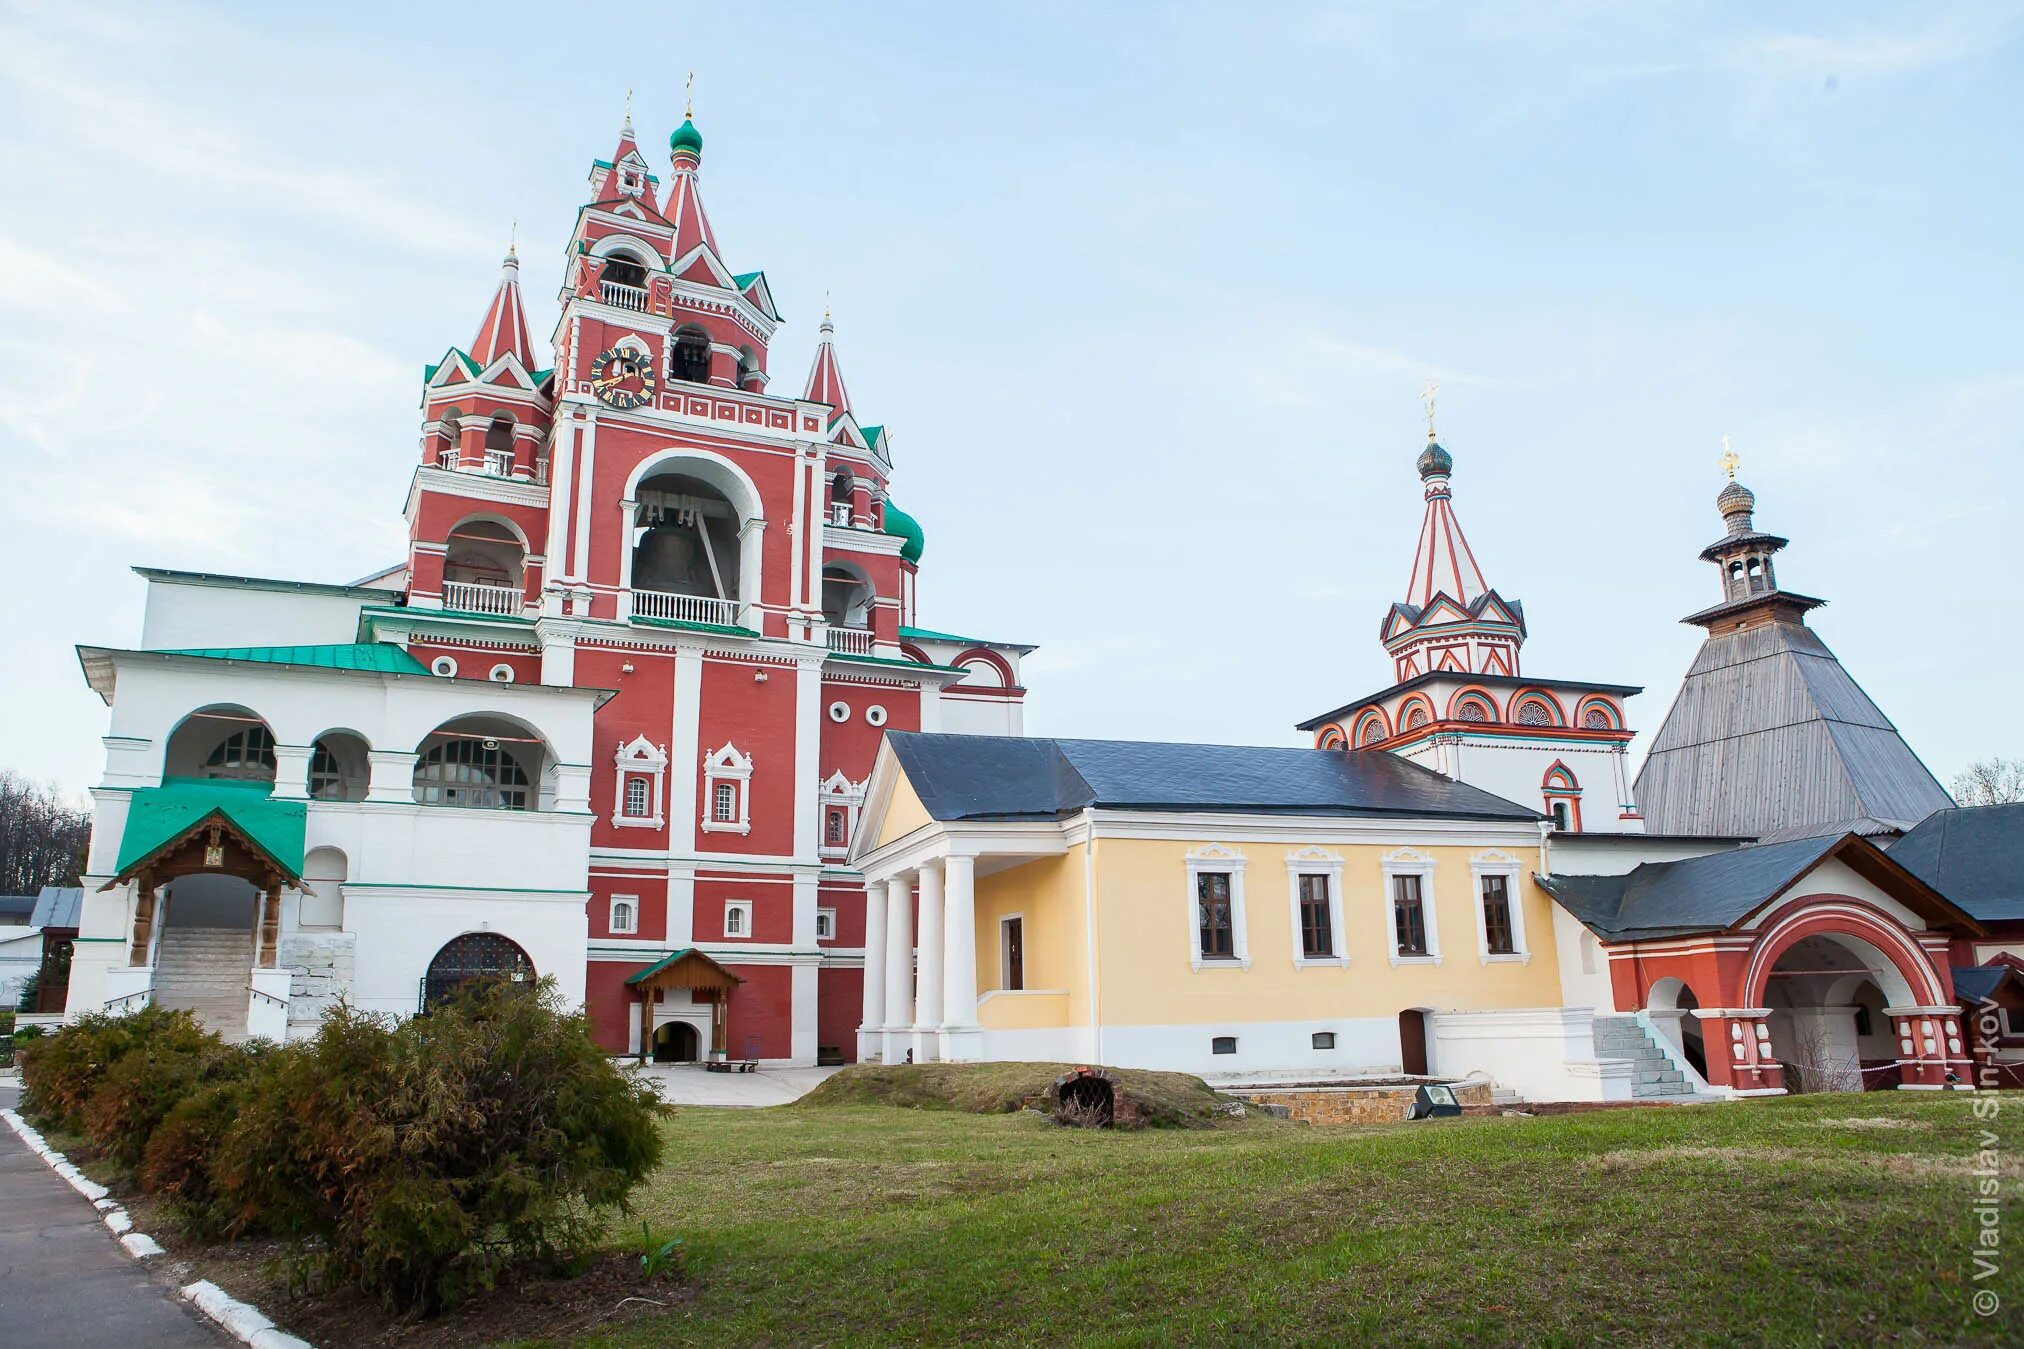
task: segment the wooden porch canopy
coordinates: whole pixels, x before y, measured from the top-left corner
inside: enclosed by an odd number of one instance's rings
[[[732,990],[745,980],[696,948],[681,948],[628,976],[625,982],[640,992],[640,1058],[643,1063],[651,1054],[653,1008],[663,991],[687,989],[712,1006],[710,1055],[723,1058],[726,1048],[726,1015],[728,998]]]
[[[131,881],[139,883],[129,964],[146,965],[155,921],[157,888],[184,875],[227,874],[251,882],[262,894],[258,932],[258,965],[273,968],[278,954],[281,889],[300,886],[306,828],[305,802],[271,800],[269,784],[169,778],[161,787],[132,792],[114,876],[100,889],[108,890]]]

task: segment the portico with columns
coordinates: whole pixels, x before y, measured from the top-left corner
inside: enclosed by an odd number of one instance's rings
[[[978,1018],[975,900],[976,853],[950,850],[944,836],[941,849],[866,871],[867,885],[885,901],[868,913],[863,1018],[859,1032],[859,1061],[968,1062],[983,1059],[983,1034]]]

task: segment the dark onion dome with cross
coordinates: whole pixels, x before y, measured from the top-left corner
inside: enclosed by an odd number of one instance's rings
[[[1452,456],[1430,434],[1427,445],[1418,458],[1416,466],[1419,474],[1423,480],[1438,476],[1445,477],[1451,474],[1453,465]]]
[[[1953,803],[1937,780],[1805,619],[1826,601],[1780,588],[1773,560],[1789,540],[1756,529],[1755,496],[1734,478],[1737,459],[1725,443],[1723,463],[1730,479],[1715,499],[1726,533],[1698,555],[1718,568],[1723,599],[1683,620],[1708,632],[1641,770],[1634,791],[1650,831],[1664,834],[1739,836],[1768,841],[1835,832],[1894,835]]]

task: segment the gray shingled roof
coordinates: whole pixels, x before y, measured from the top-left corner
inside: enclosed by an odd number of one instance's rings
[[[1978,1004],[1989,999],[2006,979],[2018,977],[2014,967],[2006,965],[1990,965],[1986,966],[1956,967],[1951,972],[1956,999],[1965,1004]]]
[[[36,896],[10,896],[0,895],[0,918],[9,918],[18,919],[26,925],[36,905]]]
[[[1448,816],[1517,821],[1540,820],[1536,811],[1455,781],[1383,752],[889,732],[887,740],[930,815],[937,820],[1060,818],[1091,806],[1168,812],[1198,810],[1270,814]]]
[[[2024,804],[1946,809],[1930,816],[1889,848],[1890,857],[1974,916],[1986,922],[2024,921]]]
[[[1934,812],[1953,805],[1943,788],[1816,633],[1800,623],[1779,621],[1741,631],[1713,633],[1705,641],[1642,767],[1633,792],[1649,828],[1662,833],[1792,837],[1862,820],[1864,830],[1907,830]]]

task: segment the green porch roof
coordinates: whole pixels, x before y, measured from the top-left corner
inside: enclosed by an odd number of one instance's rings
[[[389,643],[353,643],[345,644],[215,648],[170,650],[166,654],[323,668],[405,674],[428,674],[428,669],[402,647]]]
[[[222,815],[292,878],[299,878],[303,865],[306,823],[306,801],[273,801],[268,783],[167,777],[161,787],[135,790],[130,795],[126,824],[121,839],[115,874],[121,875],[216,812]]]
[[[692,956],[714,968],[733,983],[741,983],[745,981],[705,953],[694,947],[687,947],[674,950],[655,962],[636,971],[624,980],[629,985],[636,985],[646,981],[684,960]]]

